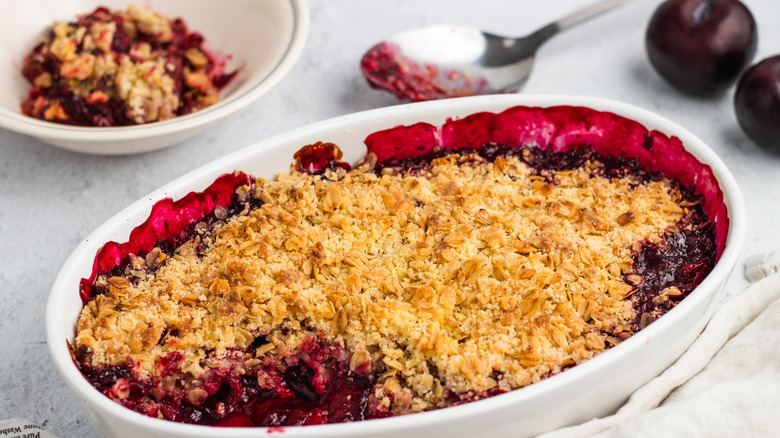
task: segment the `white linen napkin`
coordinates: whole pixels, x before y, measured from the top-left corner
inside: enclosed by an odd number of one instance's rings
[[[679,360],[663,373],[638,390],[618,412],[611,416],[543,434],[538,438],[624,437],[780,437],[780,273],[780,251],[769,254],[750,257],[746,264],[746,276],[753,282],[760,280],[719,308],[703,332]]]

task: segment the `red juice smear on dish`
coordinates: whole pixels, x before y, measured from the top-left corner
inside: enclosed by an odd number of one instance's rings
[[[181,239],[181,235],[185,230],[213,213],[217,207],[228,208],[236,199],[236,189],[241,186],[250,184],[250,177],[245,173],[224,174],[202,192],[191,192],[176,202],[169,197],[155,203],[147,221],[132,230],[128,241],[124,243],[108,242],[99,250],[94,261],[92,273],[89,279],[82,279],[80,286],[80,294],[84,304],[94,297],[94,281],[98,275],[111,272],[125,264],[130,254],[139,255],[149,252],[162,241],[172,248],[185,241]]]

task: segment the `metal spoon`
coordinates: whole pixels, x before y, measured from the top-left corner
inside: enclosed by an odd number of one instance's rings
[[[396,35],[370,49],[361,60],[361,70],[371,87],[388,91],[396,95],[399,99],[418,101],[460,96],[519,91],[531,74],[535,53],[541,44],[558,33],[584,21],[633,0],[602,0],[545,26],[523,38],[507,38],[466,26],[440,25],[411,30]]]

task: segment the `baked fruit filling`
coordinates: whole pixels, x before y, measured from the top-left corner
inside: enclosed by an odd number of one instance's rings
[[[675,138],[670,139],[617,116],[574,107],[543,109],[518,107],[497,115],[482,113],[438,127],[422,124],[382,131],[366,138],[369,154],[353,167],[341,160],[341,151],[331,143],[316,143],[296,152],[291,170],[269,181],[239,172],[224,175],[203,192],[157,202],[148,221],[135,229],[126,243],[109,242],[98,252],[92,277],[81,281],[83,303],[71,349],[76,364],[90,383],[118,404],[152,417],[180,422],[224,426],[285,426],[348,422],[416,413],[471,402],[532,384],[599,355],[651,324],[687,296],[711,270],[723,248],[725,216],[720,195],[709,168],[693,161]],[[547,136],[539,126],[555,121],[557,138],[565,138],[570,147],[545,147],[541,141],[482,141],[516,135],[518,119]],[[602,153],[617,141],[639,157]],[[654,150],[672,163],[665,173],[648,153]]]
[[[200,34],[190,31],[182,19],[169,19],[149,9],[131,5],[124,11],[112,11],[101,7],[71,23],[56,22],[24,61],[22,73],[32,86],[27,99],[22,104],[22,113],[32,117],[58,123],[87,126],[112,126],[140,124],[170,119],[177,116],[188,114],[217,102],[219,92],[236,74],[224,72],[224,61],[218,60],[203,48],[204,40]]]

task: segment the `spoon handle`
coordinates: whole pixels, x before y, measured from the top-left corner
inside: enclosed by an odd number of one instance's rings
[[[635,0],[602,0],[576,11],[560,19],[545,26],[528,36],[531,39],[535,42],[537,46],[541,44],[551,37],[562,31],[574,26],[582,22],[606,12],[616,7],[630,2]]]
[[[574,12],[558,20],[552,24],[557,25],[559,31],[565,30],[573,26],[617,7],[635,0],[602,0],[580,10]]]

